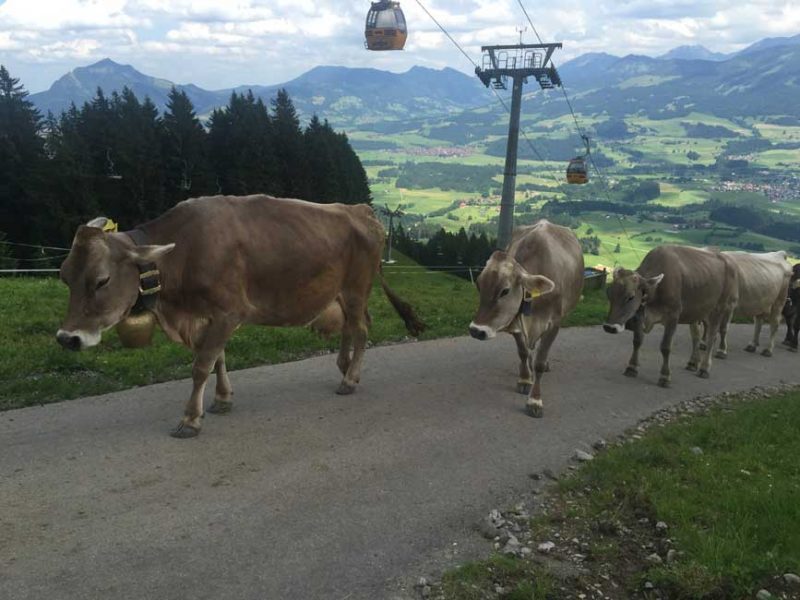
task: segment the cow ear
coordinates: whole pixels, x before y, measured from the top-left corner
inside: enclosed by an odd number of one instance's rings
[[[86,223],[87,227],[95,228],[103,230],[110,220],[106,217],[97,217]]]
[[[154,262],[170,252],[175,248],[175,243],[171,243],[164,245],[147,245],[137,246],[129,250],[129,255],[136,263],[141,264]]]
[[[555,288],[554,282],[550,279],[541,275],[533,275],[526,273],[521,275],[520,280],[524,289],[531,293],[531,295],[535,297],[552,292]]]

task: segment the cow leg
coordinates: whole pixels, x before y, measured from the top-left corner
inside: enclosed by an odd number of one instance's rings
[[[753,341],[745,347],[745,351],[752,353],[756,352],[759,344],[760,331],[762,326],[762,318],[760,315],[755,317],[754,323],[754,330]]]
[[[344,301],[346,335],[352,339],[353,353],[352,358],[336,394],[349,394],[355,391],[355,387],[360,379],[360,372],[368,335],[368,329],[365,317],[365,307],[368,292],[361,297],[354,298]]]
[[[179,424],[170,434],[175,438],[188,438],[197,436],[201,428],[201,419],[203,415],[203,396],[208,377],[211,371],[224,351],[225,344],[236,327],[236,323],[224,320],[218,321],[212,320],[201,337],[201,341],[194,347],[194,360],[192,370],[193,389],[185,409],[184,416]]]
[[[792,336],[790,342],[790,349],[796,352],[798,349],[798,334],[800,331],[800,310],[797,310],[793,316],[791,320],[792,324]]]
[[[719,331],[722,320],[726,319],[726,315],[718,314],[712,314],[709,318],[709,332],[708,347],[705,352],[697,375],[702,378],[707,378],[709,377],[712,360],[712,349],[716,340],[717,331]]]
[[[345,326],[342,331],[340,348],[337,360],[337,366],[342,375],[346,375],[351,363],[351,357],[350,353],[352,346],[352,337],[348,328]]]
[[[532,349],[529,349],[524,335],[520,332],[516,332],[512,334],[515,340],[517,347],[518,355],[520,359],[519,376],[517,384],[517,393],[528,395],[530,393],[533,382],[531,378],[531,361]]]
[[[644,337],[643,325],[640,319],[636,319],[633,328],[633,351],[628,364],[624,373],[627,377],[635,377],[638,375],[639,361],[639,353]]]
[[[770,316],[769,322],[770,328],[770,335],[768,345],[762,352],[762,356],[768,357],[772,356],[780,323],[780,316],[774,309],[773,312]]]
[[[541,338],[536,354],[534,364],[534,373],[535,379],[528,399],[526,405],[526,409],[529,415],[536,418],[541,418],[543,415],[543,404],[541,394],[541,380],[544,372],[548,371],[548,355],[550,348],[557,336],[560,327],[557,324],[547,331]]]
[[[701,337],[700,328],[697,322],[693,322],[689,324],[692,346],[692,352],[689,361],[686,366],[686,369],[690,371],[696,371],[698,367],[700,358]],[[703,349],[705,348],[705,344],[703,344]]]
[[[703,329],[702,335],[700,339],[698,349],[702,351],[706,350],[707,344],[706,340],[708,332],[707,322],[702,320],[701,324]],[[698,360],[699,363],[699,357]]]
[[[662,365],[658,385],[661,387],[669,387],[671,378],[670,361],[670,357],[672,342],[677,326],[677,320],[664,322],[664,332],[661,343],[660,348],[662,355]],[[710,354],[713,343],[713,330],[711,330],[710,337],[707,341],[707,345],[706,355]]]
[[[229,413],[232,409],[232,401],[231,397],[233,394],[232,387],[227,372],[225,360],[225,352],[223,351],[217,359],[215,364],[216,384],[216,390],[214,402],[209,408],[207,412],[220,415]]]
[[[719,331],[720,333],[720,340],[718,349],[715,354],[715,357],[721,359],[726,359],[728,354],[727,336],[728,328],[730,321],[730,317],[726,317],[722,319]]]

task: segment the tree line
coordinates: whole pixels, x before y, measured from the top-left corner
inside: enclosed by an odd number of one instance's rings
[[[107,95],[99,88],[92,100],[79,107],[73,105],[59,115],[42,115],[27,98],[25,87],[0,64],[0,239],[33,245],[68,246],[77,225],[99,215],[109,216],[126,229],[155,217],[185,198],[218,194],[239,195],[261,193],[320,202],[367,203],[372,202],[366,174],[347,137],[316,116],[303,128],[288,93],[281,89],[268,105],[251,93],[233,93],[227,106],[214,110],[206,124],[201,121],[186,93],[173,88],[163,115],[149,98],[139,99],[129,88]],[[17,256],[23,258],[32,253],[20,247]]]

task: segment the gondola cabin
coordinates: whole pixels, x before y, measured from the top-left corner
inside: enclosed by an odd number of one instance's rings
[[[577,157],[570,160],[566,171],[567,181],[570,184],[586,184],[588,181],[588,173],[586,165],[586,161],[584,157]]]
[[[391,0],[382,0],[378,2],[373,2],[367,15],[365,27],[365,44],[367,49],[375,51],[402,50],[407,38],[407,30],[405,18],[399,2]]]

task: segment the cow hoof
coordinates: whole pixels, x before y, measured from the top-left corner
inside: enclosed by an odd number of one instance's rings
[[[632,377],[634,378],[638,376],[638,370],[634,368],[629,366],[624,372],[624,375],[628,377]]]
[[[764,349],[761,353],[762,356],[767,357],[772,357],[773,353],[770,349]]]
[[[707,347],[706,343],[702,342],[699,342],[698,346],[699,350],[704,351],[708,348]]]
[[[186,439],[196,437],[200,434],[200,429],[188,424],[181,422],[177,427],[170,432],[171,437],[179,439]]]
[[[532,387],[532,384],[528,382],[518,382],[516,387],[517,393],[529,395]]]
[[[727,352],[720,350],[719,350],[714,354],[715,358],[720,359],[726,359],[727,357]]]
[[[232,411],[233,403],[217,400],[215,400],[213,404],[207,409],[207,412],[217,415],[222,415],[230,413]]]
[[[751,353],[755,353],[757,348],[755,345],[751,344],[747,345],[744,350],[747,352]]]
[[[780,343],[785,346],[791,346],[791,342],[788,340],[784,340]]]
[[[701,369],[698,373],[699,378],[707,379],[710,377],[710,373],[705,369]]]
[[[671,384],[670,383],[670,379],[665,377],[661,377],[658,381],[658,386],[664,388],[669,388]]]
[[[354,384],[350,384],[343,381],[337,389],[336,392],[339,395],[347,395],[351,394],[355,391],[356,387]]]
[[[529,398],[526,404],[526,410],[529,416],[536,418],[543,418],[543,403],[541,399],[537,399]]]
[[[698,366],[697,364],[693,362],[689,362],[686,366],[686,370],[691,371],[697,371]]]

